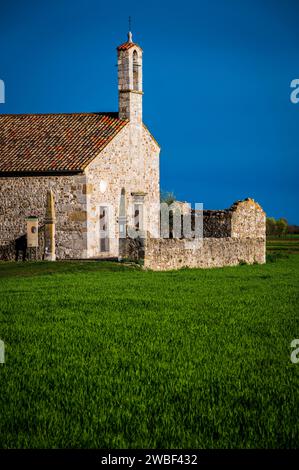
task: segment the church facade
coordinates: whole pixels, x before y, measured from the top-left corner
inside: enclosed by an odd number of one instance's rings
[[[150,233],[155,237],[159,236],[159,205],[160,201],[159,178],[159,145],[143,123],[142,114],[142,49],[132,41],[132,36],[129,32],[128,40],[117,48],[118,64],[118,85],[119,107],[118,113],[94,113],[29,115],[0,115],[0,259],[13,257],[15,239],[26,233],[26,221],[28,217],[38,217],[39,228],[43,226],[46,217],[47,199],[49,192],[53,194],[55,210],[55,242],[57,259],[106,258],[119,257],[119,238],[125,234],[128,226],[135,227],[137,231]]]

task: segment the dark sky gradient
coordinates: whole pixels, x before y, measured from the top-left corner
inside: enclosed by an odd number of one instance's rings
[[[0,106],[0,113],[42,113],[108,111],[117,111],[117,89],[116,46],[126,40],[128,14],[132,16],[133,39],[144,48],[144,121],[161,145],[161,189],[174,191],[179,199],[194,203],[203,201],[205,209],[227,208],[232,202],[249,196],[260,202],[269,216],[284,216],[292,223],[299,223],[298,201],[298,160],[299,106],[290,102],[290,81],[299,77],[299,0],[253,0],[133,1],[67,0],[20,1],[5,2],[0,0],[0,78],[6,83],[6,103]]]

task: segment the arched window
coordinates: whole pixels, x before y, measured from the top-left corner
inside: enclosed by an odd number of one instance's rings
[[[133,89],[135,90],[139,90],[139,69],[138,58],[138,54],[136,50],[134,50],[133,55]]]

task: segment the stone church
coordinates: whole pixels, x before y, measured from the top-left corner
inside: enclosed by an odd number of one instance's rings
[[[42,114],[36,115],[0,115],[0,259],[13,259],[21,246],[24,255],[24,239],[29,247],[36,247],[36,257],[51,260],[59,259],[126,258],[142,262],[144,267],[156,270],[175,269],[183,267],[216,267],[249,263],[265,263],[265,213],[255,201],[249,198],[235,203],[228,209],[217,211],[193,211],[186,205],[184,215],[179,214],[179,235],[174,237],[162,234],[162,211],[160,207],[159,172],[159,145],[143,123],[142,114],[142,49],[132,41],[132,35],[129,31],[127,41],[117,47],[119,108],[117,113]],[[193,229],[187,237],[181,232],[181,226],[189,218],[195,225],[199,215],[202,222],[200,238]],[[28,239],[36,234],[36,244],[28,244]],[[179,202],[173,212],[173,221]]]
[[[47,195],[50,190],[53,194],[55,203],[55,223],[56,255],[57,259],[70,258],[117,257],[119,253],[118,245],[120,232],[124,232],[128,224],[158,237],[160,192],[159,187],[159,145],[143,123],[142,114],[143,91],[142,86],[142,49],[132,41],[132,35],[129,31],[127,41],[117,47],[118,65],[118,84],[119,112],[103,113],[0,115],[0,242],[2,257],[15,240],[26,232],[26,219],[33,216],[38,217],[39,227],[43,224],[46,215]]]

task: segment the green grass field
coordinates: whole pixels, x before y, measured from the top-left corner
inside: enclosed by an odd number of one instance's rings
[[[183,270],[175,272],[146,272],[134,267],[105,262],[0,263],[0,337],[6,345],[6,363],[0,366],[1,402],[0,447],[84,448],[88,447],[111,448],[248,448],[299,447],[299,364],[291,364],[291,340],[299,337],[298,309],[299,257],[295,254],[277,256],[272,249],[269,264],[206,270]]]
[[[295,235],[287,235],[283,238],[275,237],[269,237],[267,240],[267,248],[268,252],[278,251],[283,252],[281,251],[288,253],[299,253],[299,236]]]

